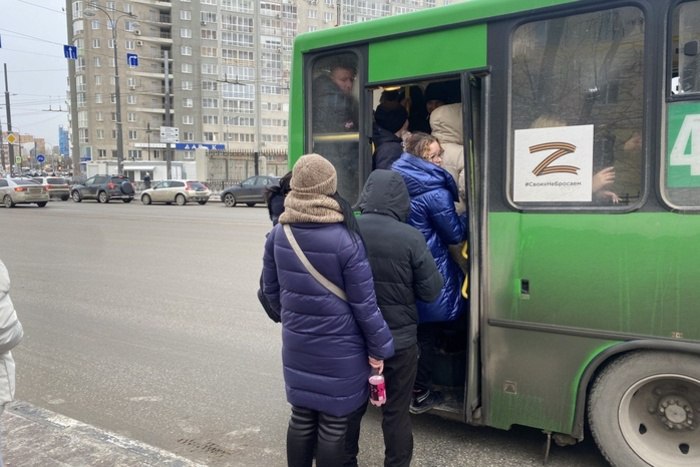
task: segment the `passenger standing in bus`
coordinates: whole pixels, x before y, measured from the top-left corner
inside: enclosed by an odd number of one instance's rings
[[[430,115],[430,125],[432,129],[432,135],[437,138],[444,151],[442,159],[442,167],[448,171],[458,185],[459,198],[455,203],[455,207],[458,214],[463,214],[466,210],[466,204],[464,184],[464,145],[463,130],[462,107],[461,103],[443,105],[435,109]],[[467,263],[461,252],[463,244],[458,245],[450,245],[449,250],[453,258],[466,274],[467,270]]]
[[[432,82],[426,87],[425,96],[426,110],[430,115],[434,110],[443,105],[460,102],[461,98],[460,84],[459,80]]]
[[[398,159],[403,152],[403,142],[402,135],[407,131],[408,125],[408,114],[404,107],[400,105],[391,107],[383,103],[378,105],[374,113],[374,120],[372,140],[375,146],[372,163],[373,169],[391,169],[391,165]]]
[[[358,131],[358,105],[353,95],[353,88],[356,75],[356,67],[349,57],[341,56],[329,64],[327,72],[320,75],[314,79],[312,108],[313,118],[313,129],[315,133],[334,133],[354,131]]]
[[[357,458],[360,424],[368,403],[370,369],[375,368],[381,375],[384,360],[393,356],[393,338],[377,306],[370,267],[354,214],[348,202],[337,195],[337,172],[328,160],[316,153],[301,157],[294,166],[290,184],[292,189],[285,199],[285,210],[266,239],[263,272],[263,293],[273,309],[280,312],[282,327],[282,357],[287,400],[293,406],[287,434],[287,462],[289,467],[311,467],[314,458],[318,467],[357,466]],[[329,283],[325,285],[311,273],[312,268]],[[291,238],[303,254],[295,252]],[[332,291],[332,287],[341,288],[342,292]],[[285,231],[283,227],[291,227],[291,234]]]
[[[457,184],[464,170],[464,143],[463,130],[462,107],[461,103],[442,105],[434,110],[430,115],[430,125],[432,129],[432,135],[438,139],[439,143],[444,151],[442,158],[442,167],[450,173]],[[466,209],[464,193],[460,193],[459,198],[456,203],[456,208],[458,213],[463,213]]]
[[[329,57],[318,65],[320,74],[314,78],[312,86],[312,127],[314,135],[313,151],[321,154],[335,166],[340,176],[338,180],[338,192],[353,204],[357,201],[359,194],[359,142],[358,105],[354,89],[357,70],[357,57],[353,54],[341,54]]]
[[[380,310],[391,331],[394,340],[395,354],[384,361],[384,374],[386,385],[387,401],[382,407],[382,426],[385,448],[384,467],[409,467],[412,458],[413,448],[412,428],[409,412],[418,361],[417,329],[418,321],[417,300],[428,302],[435,300],[440,293],[443,283],[442,277],[421,233],[406,223],[410,209],[409,195],[402,177],[396,172],[380,169],[372,172],[367,180],[360,198],[360,209],[362,213],[358,220],[373,275],[375,292]]]
[[[467,239],[467,229],[466,214],[458,215],[454,204],[458,197],[457,186],[452,176],[441,167],[443,151],[436,137],[420,132],[410,134],[405,143],[405,152],[391,167],[403,177],[411,198],[409,224],[417,228],[424,236],[443,278],[444,284],[438,299],[432,302],[417,301],[419,315],[418,338],[421,355],[410,410],[415,414],[426,412],[441,401],[441,394],[431,390],[433,358],[438,335],[445,322],[452,322],[458,319],[465,309],[460,289],[464,276],[461,269],[451,258],[447,245],[458,244]]]

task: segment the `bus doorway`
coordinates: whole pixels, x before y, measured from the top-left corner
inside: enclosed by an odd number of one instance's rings
[[[392,162],[400,157],[402,151],[397,150],[392,156],[387,156],[384,145],[389,141],[405,140],[409,134],[419,132],[429,133],[437,138],[443,150],[441,166],[455,182],[458,190],[455,206],[456,214],[466,217],[467,241],[449,246],[451,260],[458,265],[461,272],[459,284],[462,301],[462,313],[456,320],[439,322],[431,354],[433,387],[442,394],[442,402],[437,408],[443,415],[469,423],[479,423],[480,389],[480,361],[479,338],[480,319],[479,304],[480,289],[478,283],[481,260],[479,255],[483,212],[482,161],[485,74],[465,73],[461,75],[444,76],[434,79],[423,79],[410,82],[369,87],[367,102],[371,103],[372,131],[367,131],[370,160],[360,165],[374,169],[391,169]],[[400,126],[402,118],[407,118],[406,125]]]

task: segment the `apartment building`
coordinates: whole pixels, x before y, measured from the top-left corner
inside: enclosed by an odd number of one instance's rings
[[[173,161],[185,161],[194,159],[194,148],[201,145],[215,149],[261,151],[286,149],[289,77],[293,40],[297,34],[451,3],[455,0],[77,0],[67,0],[66,7],[72,9],[73,43],[78,49],[75,76],[76,93],[70,98],[77,111],[78,134],[81,160],[106,161],[117,159],[118,114],[121,114],[123,161],[163,161],[165,144],[160,141],[160,126],[172,126],[179,130],[179,143],[173,152]],[[117,64],[113,57],[117,46]],[[122,107],[117,111],[117,99]]]

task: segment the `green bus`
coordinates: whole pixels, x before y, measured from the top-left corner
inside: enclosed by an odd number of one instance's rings
[[[700,466],[700,338],[700,4],[700,0],[469,0],[455,4],[301,35],[295,40],[290,95],[290,160],[314,151],[332,160],[339,174],[339,192],[354,204],[372,167],[373,113],[384,91],[399,89],[415,129],[426,123],[425,90],[433,83],[454,91],[444,102],[458,104],[462,114],[466,200],[469,221],[468,280],[462,292],[468,296],[468,327],[458,352],[439,356],[436,381],[448,397],[434,412],[471,424],[507,429],[516,424],[540,429],[557,442],[582,441],[587,425],[605,457],[616,466]],[[331,101],[326,94],[329,77],[339,62],[352,65],[351,90]],[[596,187],[596,173],[609,168],[614,178],[602,190]],[[338,106],[334,112],[316,111],[322,102]]]

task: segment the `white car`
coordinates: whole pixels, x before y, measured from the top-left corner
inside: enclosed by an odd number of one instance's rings
[[[70,186],[68,182],[65,178],[56,176],[45,176],[43,177],[33,177],[33,179],[46,188],[50,198],[59,198],[64,201],[68,200],[70,196]]]
[[[144,205],[149,205],[153,203],[160,203],[184,205],[188,202],[196,202],[201,205],[206,204],[209,199],[211,192],[209,188],[201,182],[193,180],[165,180],[156,183],[153,187],[143,191],[140,196],[141,200]]]
[[[0,180],[0,199],[6,208],[11,208],[18,204],[29,204],[34,203],[41,207],[45,207],[49,200],[49,194],[46,188],[31,178],[6,178]]]

